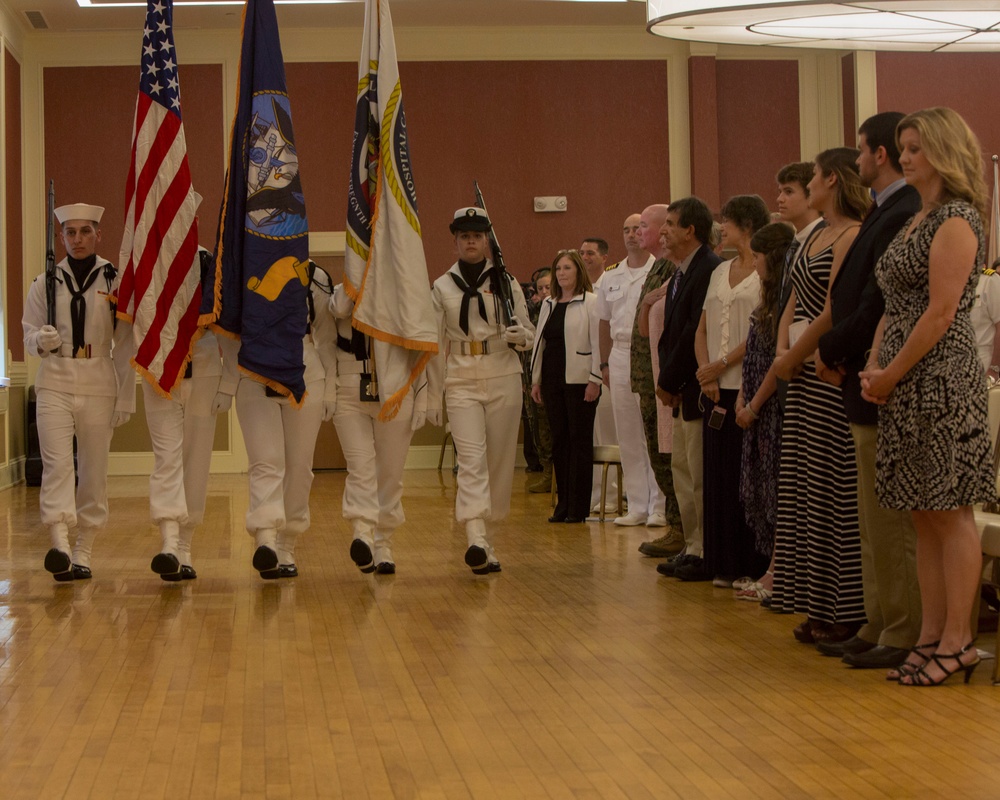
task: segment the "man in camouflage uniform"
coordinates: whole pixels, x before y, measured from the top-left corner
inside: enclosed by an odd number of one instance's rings
[[[684,545],[680,513],[674,492],[671,468],[671,454],[659,452],[655,383],[652,367],[650,339],[639,331],[639,317],[646,297],[656,290],[656,300],[663,296],[667,282],[675,270],[674,264],[665,258],[659,231],[666,219],[667,204],[655,204],[642,211],[639,233],[640,244],[657,258],[646,278],[641,293],[632,332],[631,357],[631,389],[639,395],[642,419],[650,461],[657,485],[664,496],[664,509],[662,515],[652,514],[647,522],[648,527],[667,525],[664,535],[652,541],[643,542],[638,550],[645,555],[656,557],[667,557],[680,552]]]

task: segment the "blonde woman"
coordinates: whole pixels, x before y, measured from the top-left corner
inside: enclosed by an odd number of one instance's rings
[[[966,683],[980,660],[973,643],[970,620],[982,563],[972,504],[996,497],[990,467],[986,392],[969,315],[984,254],[982,220],[987,201],[979,142],[958,113],[946,108],[930,108],[902,118],[896,132],[904,178],[920,193],[922,208],[898,234],[876,266],[876,276],[887,303],[866,370],[861,373],[863,397],[880,405],[875,485],[881,506],[911,510],[917,534],[917,571],[924,614],[919,642],[902,666],[888,675],[909,686],[937,686],[957,672],[963,672]]]

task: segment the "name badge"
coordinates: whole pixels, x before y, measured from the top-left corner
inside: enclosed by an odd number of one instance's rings
[[[372,373],[362,373],[360,377],[360,387],[359,398],[361,402],[377,402],[379,401],[377,380],[373,380]]]

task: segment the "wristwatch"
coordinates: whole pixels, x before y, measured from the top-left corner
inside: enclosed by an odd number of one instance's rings
[[[724,367],[728,367],[728,356],[724,355],[721,360]]]
[[[609,362],[601,362],[598,367],[602,370],[609,367]]]

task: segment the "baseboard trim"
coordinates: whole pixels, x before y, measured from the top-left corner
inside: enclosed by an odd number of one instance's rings
[[[25,465],[25,457],[21,456],[0,467],[0,490],[8,488],[24,481]]]

